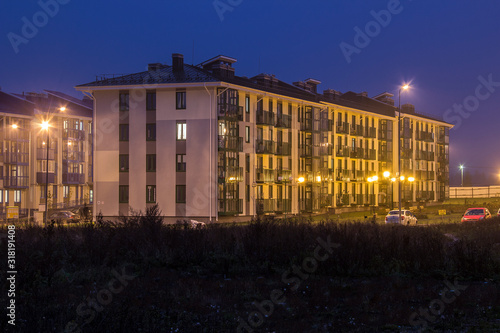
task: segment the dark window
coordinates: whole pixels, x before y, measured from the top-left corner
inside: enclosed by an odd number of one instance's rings
[[[186,186],[184,185],[177,185],[176,188],[176,203],[186,203]]]
[[[176,92],[176,109],[186,109],[186,92],[184,91],[180,91]]]
[[[177,154],[176,157],[176,171],[179,172],[185,172],[186,170],[186,155],[184,154]]]
[[[149,172],[156,172],[156,154],[147,154],[146,157],[146,171]]]
[[[129,141],[129,125],[127,124],[120,124],[119,127],[119,141]]]
[[[129,186],[127,185],[120,185],[119,188],[119,203],[128,203],[129,201]]]
[[[250,170],[250,158],[249,154],[246,154],[245,158],[245,162],[246,172],[248,172],[249,174]]]
[[[245,98],[245,111],[246,113],[250,113],[250,97],[247,95]]]
[[[248,143],[250,142],[250,128],[251,127],[247,126],[245,128],[245,142]]]
[[[146,109],[149,110],[156,110],[156,91],[148,91],[146,94]]]
[[[128,172],[129,170],[129,155],[127,154],[120,154],[119,157],[119,171],[122,172]]]
[[[155,141],[156,139],[156,124],[152,123],[154,124],[146,124],[146,140],[149,141]]]
[[[128,111],[129,109],[129,93],[127,92],[120,92],[119,97],[119,110],[122,111]]]
[[[0,166],[0,179],[3,179],[3,166]]]
[[[156,185],[147,185],[146,188],[146,202],[149,203],[155,203],[156,201]]]
[[[250,185],[246,185],[246,202],[249,202],[250,200]]]

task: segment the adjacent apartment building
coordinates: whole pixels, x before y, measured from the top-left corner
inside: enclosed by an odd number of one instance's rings
[[[0,136],[2,151],[0,155],[0,216],[4,217],[7,206],[19,206],[20,217],[33,216],[34,211],[45,209],[45,193],[49,194],[47,200],[49,210],[77,207],[92,202],[93,161],[92,148],[93,144],[92,129],[92,100],[80,100],[59,92],[47,90],[43,93],[33,93],[11,94],[0,91]],[[43,129],[43,122],[47,122],[48,130]]]
[[[369,98],[367,93],[341,92],[329,89],[321,93],[316,90],[321,81],[309,79],[288,84],[271,75],[261,74],[251,78],[235,75],[234,58],[219,55],[196,66],[185,64],[181,54],[172,54],[172,65],[149,64],[147,71],[126,75],[100,77],[95,81],[75,87],[94,99],[95,138],[94,187],[95,193],[94,212],[109,216],[129,215],[132,210],[139,211],[157,203],[166,217],[189,217],[212,220],[224,215],[244,215],[315,212],[338,207],[383,206],[389,207],[399,200],[397,186],[400,181],[402,186],[402,199],[407,206],[417,202],[439,201],[448,198],[449,161],[448,154],[450,124],[435,117],[417,113],[412,105],[403,105],[401,119],[401,175],[398,174],[398,115],[392,94],[385,93]]]

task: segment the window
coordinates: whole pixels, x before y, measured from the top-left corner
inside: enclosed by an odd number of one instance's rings
[[[129,155],[127,154],[120,154],[119,157],[119,171],[122,172],[128,172],[129,170]]]
[[[176,188],[176,203],[186,203],[186,186],[184,185],[177,185]]]
[[[245,142],[248,143],[250,142],[250,128],[251,127],[247,126],[245,128]]]
[[[128,203],[129,201],[129,186],[127,185],[120,185],[119,188],[119,203]]]
[[[250,158],[249,154],[246,154],[245,158],[245,162],[246,172],[249,173],[250,171]]]
[[[147,91],[146,96],[146,110],[156,110],[156,91]]]
[[[176,92],[176,109],[186,109],[186,92],[184,91],[180,91]]]
[[[3,179],[3,166],[0,166],[0,179]]]
[[[250,185],[246,185],[246,190],[245,188],[246,194],[246,202],[250,202]]]
[[[3,203],[3,190],[0,190],[0,203]]]
[[[177,140],[186,140],[186,122],[184,121],[180,121],[182,122],[177,122]]]
[[[146,140],[149,141],[155,141],[156,139],[156,124],[152,123],[154,124],[146,124]]]
[[[89,190],[89,202],[92,203],[93,203],[93,190]]]
[[[127,92],[120,92],[119,97],[119,110],[122,111],[128,111],[129,109],[129,93]]]
[[[4,199],[5,203],[9,204],[7,203],[9,203],[9,191],[7,190],[5,190],[4,195],[5,193],[4,197],[5,201]],[[45,191],[44,192],[45,194]]]
[[[119,127],[119,141],[129,141],[129,124],[120,124]]]
[[[70,192],[69,186],[65,185],[64,187],[63,185],[63,197],[65,198],[69,198]]]
[[[184,154],[177,154],[176,157],[176,171],[179,172],[185,172],[186,170],[186,155]]]
[[[146,188],[146,202],[149,203],[155,203],[156,201],[156,185],[147,185]]]
[[[58,187],[57,185],[53,185],[52,196],[52,197],[55,201],[57,199],[57,195]],[[83,198],[83,195],[82,196]]]
[[[250,113],[250,97],[247,95],[245,98],[245,111],[246,113]]]
[[[146,172],[156,172],[156,154],[147,154],[146,157]]]

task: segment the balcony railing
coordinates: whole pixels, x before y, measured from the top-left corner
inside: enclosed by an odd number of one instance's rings
[[[337,122],[336,125],[336,133],[339,134],[348,134],[349,132],[349,124],[345,122]]]
[[[276,212],[276,199],[257,199],[256,202],[256,206],[257,214],[272,213]]]
[[[389,136],[389,132],[385,130],[379,129],[378,134],[378,138],[379,140],[383,140],[387,141],[388,140],[392,140],[392,138],[393,137]]]
[[[276,179],[276,171],[273,169],[256,168],[256,182],[261,183],[274,183]]]
[[[350,156],[351,158],[355,158],[360,159],[364,158],[364,150],[363,148],[355,147],[351,147]]]
[[[363,127],[362,125],[355,125],[351,124],[350,131],[350,135],[355,136],[363,136],[364,132]]]
[[[354,181],[363,181],[365,176],[365,171],[361,170],[354,170],[352,173],[353,176],[351,180]]]
[[[319,148],[319,152],[321,156],[327,156],[332,155],[333,151],[333,147],[331,144],[325,143],[326,144],[321,144]]]
[[[333,181],[334,179],[334,174],[333,169],[327,168],[322,168],[319,173],[322,181]]]
[[[225,166],[219,166],[218,169],[219,183],[230,183],[239,182],[243,181],[243,168],[241,167],[228,166],[224,167]]]
[[[291,212],[291,199],[277,199],[276,202],[276,211],[284,213],[285,212]]]
[[[368,127],[366,128],[365,129],[365,134],[364,136],[368,138],[376,138],[377,136],[377,132],[375,127]]]
[[[336,156],[339,157],[349,157],[350,152],[349,147],[345,146],[336,146]]]
[[[289,115],[282,114],[282,115],[276,117],[276,122],[275,127],[286,128],[291,128],[292,117]]]
[[[18,177],[5,176],[4,179],[4,187],[7,188],[28,188],[29,186],[29,177],[27,176],[16,176]]]
[[[243,203],[242,199],[219,199],[219,207],[218,211],[220,215],[232,215],[241,214],[243,211]]]
[[[350,181],[351,178],[353,178],[351,170],[347,170],[337,169],[336,172],[336,180],[339,181]]]
[[[37,160],[46,160],[47,158],[47,149],[45,148],[37,148]],[[55,153],[55,149],[49,149],[49,160],[54,160]]]
[[[84,184],[85,182],[85,174],[83,173],[64,173],[62,174],[63,184]]]
[[[36,175],[37,183],[40,184],[46,184],[46,179],[47,175],[46,172],[37,172]],[[55,173],[51,172],[49,172],[48,175],[48,184],[55,183]]]
[[[259,154],[274,154],[276,145],[274,141],[267,140],[263,140],[257,139],[256,142],[256,153]]]
[[[416,200],[419,201],[433,201],[434,199],[434,192],[432,191],[417,191],[416,194]]]
[[[10,152],[6,151],[8,152],[4,152],[4,163],[11,164],[29,164],[29,155],[28,153],[24,153]]]
[[[242,106],[226,104],[219,104],[218,107],[218,116],[221,118],[226,118],[230,120],[238,120],[242,121],[243,119],[243,108]]]
[[[63,130],[63,138],[66,139],[84,140],[85,138],[85,133],[83,130],[71,129],[67,128]]]
[[[243,150],[243,138],[224,135],[219,135],[218,138],[218,149],[221,151],[231,151],[242,152]]]
[[[351,203],[349,194],[337,194],[336,202],[337,206],[346,206],[351,204],[349,203]]]
[[[320,130],[323,131],[331,131],[332,129],[332,120],[328,119],[321,119],[320,122]]]
[[[364,153],[364,159],[371,160],[376,160],[376,150],[374,149],[366,149]]]
[[[391,162],[392,160],[392,152],[380,151],[378,153],[378,160],[382,162]]]
[[[276,183],[282,183],[286,184],[287,183],[289,184],[291,181],[291,170],[282,169],[278,169],[276,172]]]
[[[422,131],[417,131],[416,134],[416,140],[428,142],[433,142],[434,140],[434,133],[430,132]]]
[[[63,160],[77,161],[85,161],[85,152],[81,151],[80,152],[76,151],[63,151],[63,152],[62,156]]]
[[[261,110],[257,110],[256,113],[256,124],[259,125],[265,125],[274,126],[275,122],[275,120],[274,113],[267,111]]]
[[[282,155],[287,156],[291,155],[291,146],[289,143],[285,142],[278,142],[276,145],[276,150],[275,154],[278,155]]]

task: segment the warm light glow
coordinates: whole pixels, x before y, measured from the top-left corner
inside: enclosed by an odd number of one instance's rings
[[[64,107],[60,107],[60,111],[64,112],[66,109],[66,107],[62,106]]]
[[[13,129],[17,129],[18,127],[18,125],[17,124],[13,124],[12,127]]]
[[[43,130],[48,130],[49,126],[49,122],[47,121],[43,121],[41,126]]]
[[[368,182],[372,182],[374,180],[370,177],[368,177],[367,180]]]
[[[321,176],[317,176],[316,179],[317,182],[321,182]]]
[[[299,177],[298,180],[299,183],[303,183],[305,179],[303,178],[305,177]]]
[[[71,145],[72,144],[70,140],[68,143],[68,145]]]
[[[376,175],[372,177],[373,182],[374,181],[378,181],[378,175],[377,177]]]
[[[407,90],[409,87],[408,83],[407,85],[406,83],[402,88],[405,90]]]
[[[387,178],[390,176],[390,172],[389,171],[385,171],[384,173],[383,171],[383,175],[386,179]]]
[[[231,177],[230,176],[229,181],[234,181],[235,179],[235,177]],[[70,144],[70,143],[69,142],[69,144]]]
[[[45,145],[45,142],[42,142],[42,145]]]
[[[409,177],[408,180],[410,182],[414,182],[415,180],[415,178],[413,177]]]
[[[394,182],[396,181],[396,178],[391,178],[391,181]]]
[[[400,178],[401,181],[404,181],[405,179],[404,175],[403,177],[402,175]]]
[[[464,169],[464,165],[460,165],[459,167],[462,171]]]

